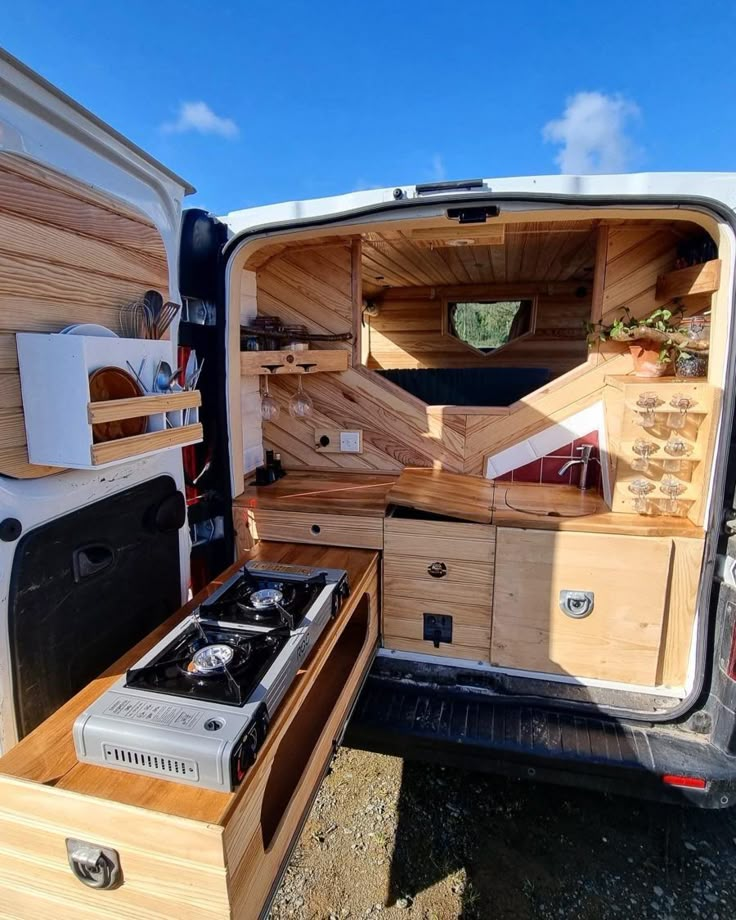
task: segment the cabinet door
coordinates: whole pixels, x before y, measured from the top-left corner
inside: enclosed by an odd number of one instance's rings
[[[671,539],[579,533],[564,533],[498,528],[491,663],[503,667],[644,685],[655,685],[661,645],[672,548]],[[593,592],[593,610],[584,617],[572,617],[560,608],[561,591]]]

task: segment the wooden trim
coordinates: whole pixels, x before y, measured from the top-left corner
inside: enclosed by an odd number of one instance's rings
[[[198,390],[103,401],[88,403],[88,417],[91,424],[107,422],[152,415],[183,409],[200,407],[202,403],[201,394]]]
[[[151,432],[92,445],[91,452],[91,461],[93,465],[99,465],[110,462],[121,460],[154,451],[196,443],[203,439],[203,427],[198,423],[155,432]]]
[[[240,353],[240,365],[241,375],[264,375],[270,372],[266,369],[266,365],[280,365],[273,375],[304,373],[312,374],[324,372],[343,372],[349,368],[349,351],[345,349],[309,349],[304,351],[248,351]],[[305,363],[317,365],[306,371],[298,365]]]
[[[608,246],[609,238],[609,227],[605,224],[600,224],[597,230],[591,313],[591,322],[595,323],[602,321]]]
[[[664,301],[699,294],[711,294],[716,292],[720,286],[721,266],[721,259],[717,259],[664,274],[658,277],[656,283],[656,299]]]
[[[351,284],[353,340],[352,345],[352,362],[355,367],[362,363],[363,314],[362,289],[362,240],[356,239],[351,242]]]

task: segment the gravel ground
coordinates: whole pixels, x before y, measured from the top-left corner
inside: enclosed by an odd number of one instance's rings
[[[731,920],[736,902],[736,810],[711,812],[657,805],[548,786],[509,782],[485,775],[435,767],[349,749],[341,749],[321,789],[272,907],[271,919],[340,920],[363,917],[450,920],[454,918],[505,920],[692,920]]]

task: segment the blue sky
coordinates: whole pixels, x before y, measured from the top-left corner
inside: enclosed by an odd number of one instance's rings
[[[191,182],[199,191],[189,202],[219,213],[252,205],[432,179],[587,171],[736,169],[736,101],[733,52],[736,35],[736,4],[729,2],[579,2],[385,2],[294,2],[190,3],[185,0],[129,0],[125,3],[34,0],[6,0],[0,41],[10,51]]]

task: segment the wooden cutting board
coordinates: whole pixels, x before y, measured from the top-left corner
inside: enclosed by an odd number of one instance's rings
[[[387,495],[387,503],[412,508],[422,511],[479,523],[492,523],[494,482],[480,478],[433,469],[405,468]]]

